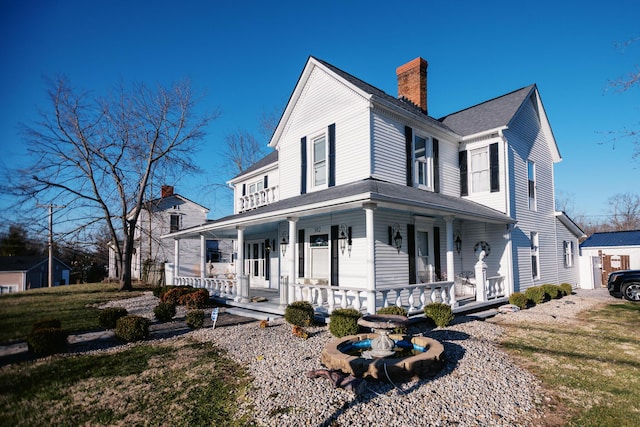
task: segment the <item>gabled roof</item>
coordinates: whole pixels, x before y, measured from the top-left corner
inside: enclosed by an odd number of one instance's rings
[[[41,264],[48,262],[48,257],[39,255],[37,256],[0,256],[0,271],[28,271]],[[60,263],[68,269],[72,269],[54,256],[54,262]]]
[[[563,225],[579,239],[582,239],[587,237],[583,230],[563,211],[555,213],[556,217]]]
[[[191,203],[204,210],[207,212],[209,212],[208,208],[197,203],[187,198],[176,193],[173,194],[165,197],[163,197],[150,200],[149,200],[143,203],[143,205],[149,204],[153,205],[157,205],[160,202],[171,198],[174,197],[186,203]]]
[[[439,120],[459,134],[464,136],[476,134],[483,131],[504,127],[506,127],[529,95],[535,87],[535,85],[531,85],[512,92],[440,118]]]
[[[634,230],[632,231],[624,231],[608,232],[594,233],[580,245],[581,248],[592,247],[601,247],[624,246],[640,246],[640,230]]]
[[[301,96],[302,90],[313,69],[318,67],[340,79],[349,86],[364,97],[373,100],[410,115],[426,122],[426,123],[447,133],[454,134],[446,125],[422,112],[420,108],[409,102],[396,98],[348,73],[320,59],[310,56],[307,61],[293,91],[268,146],[275,147],[275,143],[279,138],[297,100]]]

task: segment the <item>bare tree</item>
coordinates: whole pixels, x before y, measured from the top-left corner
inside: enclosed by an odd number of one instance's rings
[[[78,93],[63,77],[49,83],[50,109],[41,113],[41,121],[24,127],[28,150],[33,160],[29,167],[15,172],[15,181],[9,183],[8,189],[27,203],[54,203],[65,208],[66,219],[75,224],[74,230],[88,233],[102,225],[108,229],[120,268],[120,287],[124,290],[132,290],[131,273],[132,256],[136,224],[150,185],[169,170],[172,174],[191,173],[198,171],[191,158],[205,134],[205,127],[217,114],[195,112],[200,99],[192,94],[189,83],[183,82],[167,87],[150,88],[141,83],[128,88],[121,84],[112,95],[105,97],[94,96],[87,92]]]
[[[239,130],[227,136],[225,142],[226,149],[224,155],[225,163],[229,169],[228,173],[234,175],[241,172],[265,156],[265,144],[261,144],[252,134],[244,130]]]
[[[640,195],[629,193],[621,193],[610,197],[608,203],[610,207],[611,217],[610,223],[612,230],[610,231],[617,231],[640,230]]]

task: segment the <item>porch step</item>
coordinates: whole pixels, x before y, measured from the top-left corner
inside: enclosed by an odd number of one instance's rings
[[[469,317],[474,318],[478,320],[484,320],[488,318],[496,316],[499,313],[497,309],[490,309],[488,310],[481,311],[465,314]]]
[[[262,312],[243,308],[233,307],[228,307],[224,312],[231,314],[259,320],[273,320],[281,318],[282,316],[275,314]]]

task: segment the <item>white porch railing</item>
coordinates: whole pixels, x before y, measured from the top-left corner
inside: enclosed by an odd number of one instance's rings
[[[487,277],[487,281],[486,294],[487,300],[495,299],[506,295],[506,280],[505,276],[493,276],[491,277]]]
[[[294,300],[304,300],[310,302],[318,311],[325,311],[329,314],[337,308],[353,308],[359,311],[367,306],[369,296],[375,299],[375,311],[383,307],[394,306],[405,308],[409,314],[421,312],[427,304],[434,302],[442,302],[450,305],[453,299],[451,294],[454,290],[454,282],[435,282],[417,284],[391,286],[374,290],[351,287],[338,287],[327,285],[297,283],[293,285]]]
[[[271,204],[277,200],[276,194],[277,186],[273,186],[239,197],[239,203],[238,212],[241,212],[257,208],[263,206]]]
[[[218,296],[231,298],[235,298],[238,294],[237,280],[233,278],[222,277],[210,278],[188,277],[182,276],[174,277],[174,284],[180,286],[191,286],[195,288],[199,288],[208,289],[210,296]]]

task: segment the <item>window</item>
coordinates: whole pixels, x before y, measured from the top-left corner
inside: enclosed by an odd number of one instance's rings
[[[472,192],[482,192],[489,191],[490,177],[488,147],[483,147],[481,148],[470,151],[471,171],[471,188]]]
[[[535,163],[529,160],[527,163],[528,171],[528,186],[529,208],[531,210],[536,210],[536,170]]]
[[[264,189],[264,181],[262,180],[260,180],[249,184],[249,194],[257,193],[258,192]]]
[[[532,275],[533,279],[539,278],[539,246],[538,248],[539,243],[538,232],[530,232],[531,252],[531,257]]]
[[[414,161],[415,175],[414,184],[419,187],[430,189],[432,189],[433,182],[432,175],[433,147],[431,139],[418,136],[416,136],[414,142]]]
[[[564,250],[564,263],[565,267],[573,267],[573,251],[574,253],[573,241],[565,241],[563,242]]]
[[[312,156],[313,174],[312,178],[314,187],[323,186],[327,184],[327,156],[326,137],[324,134],[312,140]]]
[[[180,230],[180,216],[173,213],[170,217],[170,233],[176,232]]]

